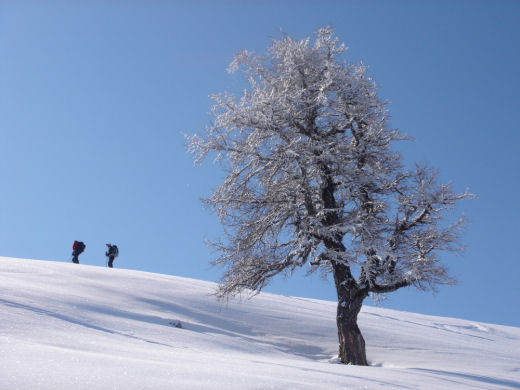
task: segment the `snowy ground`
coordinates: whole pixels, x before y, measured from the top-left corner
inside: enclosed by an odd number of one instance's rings
[[[360,325],[365,337],[370,367],[345,366],[336,362],[334,356],[337,349],[334,302],[262,294],[249,301],[219,304],[212,295],[215,285],[208,282],[142,272],[54,262],[0,258],[0,390],[31,389],[155,389],[390,389],[487,389],[520,388],[520,328],[509,327],[395,311],[381,308],[365,307],[360,316]],[[180,320],[184,328],[177,328],[171,324]]]

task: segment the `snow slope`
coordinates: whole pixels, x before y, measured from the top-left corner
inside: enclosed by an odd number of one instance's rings
[[[334,302],[264,294],[244,302],[230,301],[227,305],[219,304],[211,294],[215,287],[213,283],[145,272],[43,261],[0,258],[0,390],[29,389],[263,389],[491,389],[520,388],[520,328],[508,327],[448,318],[434,317],[365,306],[360,316],[360,325],[365,336],[370,367],[344,366],[333,359],[337,349]],[[183,323],[182,329],[169,324],[179,320]]]

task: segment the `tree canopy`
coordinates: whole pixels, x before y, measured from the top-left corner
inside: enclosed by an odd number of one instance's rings
[[[392,142],[408,139],[390,126],[385,103],[378,98],[376,86],[363,64],[352,64],[341,59],[346,49],[334,35],[330,27],[318,29],[314,42],[309,39],[295,40],[288,36],[273,41],[264,56],[244,51],[236,56],[230,66],[230,71],[242,71],[249,83],[240,99],[226,93],[214,95],[213,120],[203,135],[188,137],[189,148],[198,163],[213,152],[228,174],[224,181],[205,202],[219,217],[226,233],[224,241],[211,243],[218,249],[219,257],[213,262],[226,268],[218,294],[226,296],[245,291],[259,291],[277,274],[288,273],[307,264],[310,271],[333,272],[338,294],[338,318],[342,307],[357,313],[364,298],[370,294],[388,293],[412,284],[421,290],[453,282],[439,258],[439,251],[460,251],[459,234],[465,221],[462,217],[449,222],[445,217],[458,200],[472,196],[468,192],[455,193],[448,184],[438,183],[436,171],[424,165],[406,169],[398,152],[392,149]]]

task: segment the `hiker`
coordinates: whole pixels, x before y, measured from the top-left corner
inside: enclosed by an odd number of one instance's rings
[[[77,241],[75,240],[72,247],[73,250],[72,255],[72,262],[76,264],[79,264],[79,261],[78,256],[85,250],[86,246],[82,241]]]
[[[105,254],[108,258],[108,267],[113,268],[113,262],[116,257],[118,257],[118,249],[117,245],[112,245],[109,243],[105,244],[108,248],[107,252]]]

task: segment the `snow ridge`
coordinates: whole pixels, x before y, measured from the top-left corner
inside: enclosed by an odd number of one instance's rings
[[[365,337],[370,367],[345,366],[336,362],[337,343],[335,317],[336,303],[332,302],[262,293],[251,300],[220,303],[213,297],[215,283],[136,271],[43,261],[0,258],[0,389],[266,389],[375,389],[386,388],[435,389],[520,389],[520,328],[415,314],[365,306],[360,315],[359,322]]]

